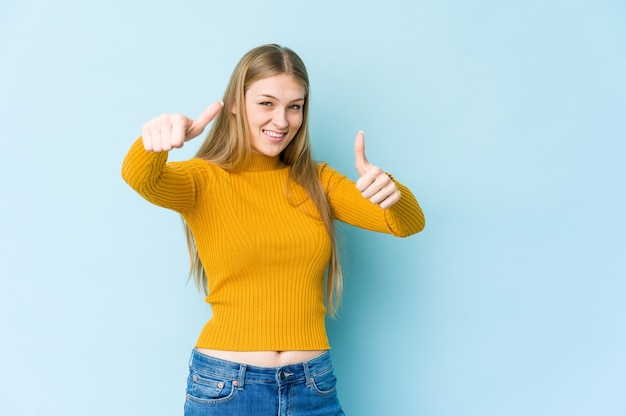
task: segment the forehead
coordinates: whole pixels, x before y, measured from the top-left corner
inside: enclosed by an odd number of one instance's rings
[[[300,81],[292,75],[286,74],[280,74],[258,80],[250,85],[246,92],[246,95],[268,95],[277,98],[286,100],[305,99],[305,88],[301,81]]]

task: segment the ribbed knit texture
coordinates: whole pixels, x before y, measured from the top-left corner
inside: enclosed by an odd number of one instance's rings
[[[145,152],[140,138],[132,146],[123,163],[122,175],[129,185],[150,202],[180,212],[194,234],[200,257],[209,281],[206,301],[211,304],[213,314],[198,338],[197,347],[231,351],[292,350],[320,350],[329,348],[325,326],[324,277],[331,253],[330,239],[315,207],[301,187],[286,186],[290,168],[277,159],[254,154],[250,165],[244,172],[232,173],[197,158],[182,162],[167,162],[167,152]],[[318,167],[320,180],[329,198],[335,218],[361,228],[403,236],[414,234],[424,228],[424,216],[415,198],[407,188],[396,182],[402,194],[401,200],[386,211],[361,196],[354,183],[325,164]]]

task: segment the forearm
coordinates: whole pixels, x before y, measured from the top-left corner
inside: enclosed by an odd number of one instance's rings
[[[394,235],[401,237],[406,237],[417,233],[423,230],[425,226],[425,216],[417,200],[409,188],[394,180],[397,187],[401,194],[400,200],[384,211],[387,222]]]
[[[320,167],[320,177],[327,193],[334,215],[336,219],[358,227],[374,231],[386,233],[401,237],[405,237],[421,231],[424,227],[424,215],[416,199],[409,189],[393,179],[401,194],[400,199],[389,208],[384,209],[363,197],[353,181],[323,163]]]
[[[149,152],[144,150],[142,140],[140,136],[132,145],[124,159],[121,172],[123,179],[136,191],[143,196],[147,191],[147,189],[154,187],[167,160],[168,152]]]
[[[190,169],[186,169],[182,163],[167,163],[168,152],[145,151],[141,137],[132,145],[122,164],[122,177],[134,190],[151,203],[178,211],[182,211],[189,207],[196,199],[196,187],[194,178]]]

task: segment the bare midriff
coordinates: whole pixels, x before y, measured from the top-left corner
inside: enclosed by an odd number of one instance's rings
[[[260,367],[277,367],[304,362],[312,359],[320,355],[326,351],[323,350],[309,350],[287,351],[248,351],[244,352],[236,351],[226,351],[201,348],[196,348],[199,353],[220,359],[233,362]]]

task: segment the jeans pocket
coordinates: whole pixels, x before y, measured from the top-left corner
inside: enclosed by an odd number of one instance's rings
[[[187,399],[201,404],[218,404],[226,402],[233,398],[237,391],[234,387],[232,381],[202,374],[191,371],[188,380],[187,395]]]
[[[325,396],[331,395],[335,393],[337,380],[332,370],[332,369],[328,371],[311,377],[311,388],[314,393],[318,395]]]

